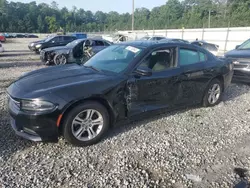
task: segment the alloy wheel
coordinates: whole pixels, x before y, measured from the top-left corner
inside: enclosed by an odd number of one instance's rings
[[[219,100],[221,93],[221,88],[219,84],[216,83],[212,85],[211,86],[208,91],[208,100],[209,104],[213,105],[214,104]]]
[[[89,141],[93,139],[99,135],[103,128],[103,118],[101,114],[101,113],[96,110],[92,109],[86,109],[78,114],[74,119],[72,123],[71,129],[73,134],[75,138],[81,141]]]
[[[65,56],[64,55],[60,55],[56,57],[56,62],[54,62],[58,65],[62,65],[66,64],[66,60],[67,61]]]

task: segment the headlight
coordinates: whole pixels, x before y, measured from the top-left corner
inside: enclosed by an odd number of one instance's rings
[[[21,100],[21,110],[25,111],[36,112],[48,112],[53,111],[56,107],[56,105],[52,103],[47,101],[37,100]]]
[[[38,44],[34,47],[39,48],[41,47],[41,44]]]

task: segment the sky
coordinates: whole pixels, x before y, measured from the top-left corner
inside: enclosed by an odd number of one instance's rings
[[[59,5],[60,8],[64,6],[65,6],[70,9],[74,6],[78,8],[82,8],[85,10],[90,10],[93,12],[95,12],[99,10],[105,12],[116,11],[120,13],[124,13],[127,12],[131,13],[132,11],[132,0],[70,0],[55,0]],[[145,7],[151,10],[154,7],[159,6],[164,4],[168,1],[166,0],[135,0],[135,8],[138,8]],[[37,4],[41,3],[45,3],[49,4],[54,0],[36,0]],[[35,0],[8,0],[10,1],[27,3]]]

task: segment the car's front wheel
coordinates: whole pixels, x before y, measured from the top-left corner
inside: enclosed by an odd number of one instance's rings
[[[65,65],[67,63],[67,59],[65,55],[63,54],[57,54],[56,56],[55,54],[54,61],[55,65]]]
[[[70,111],[66,116],[66,118],[63,124],[63,135],[68,142],[74,145],[81,146],[87,146],[95,144],[100,141],[107,131],[109,127],[109,115],[107,109],[102,105],[96,102],[91,101],[77,106]]]
[[[203,106],[207,107],[212,106],[214,106],[220,103],[221,102],[223,87],[222,89],[222,84],[220,80],[216,79],[215,79],[211,81],[206,90],[205,93],[203,100]]]

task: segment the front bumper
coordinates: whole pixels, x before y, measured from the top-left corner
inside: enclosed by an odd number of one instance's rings
[[[29,140],[34,141],[52,141],[54,142],[58,140],[58,128],[56,125],[57,117],[59,116],[57,112],[53,112],[48,114],[44,114],[40,115],[36,114],[30,114],[20,111],[13,101],[10,101],[14,99],[10,98],[8,103],[9,105],[10,122],[13,129],[17,135]]]
[[[29,45],[28,47],[30,51],[36,51],[36,50],[35,46],[31,46]]]
[[[238,69],[236,70],[234,70],[233,82],[247,83],[248,85],[250,82],[250,69],[246,70],[248,69],[241,69],[243,70]]]

